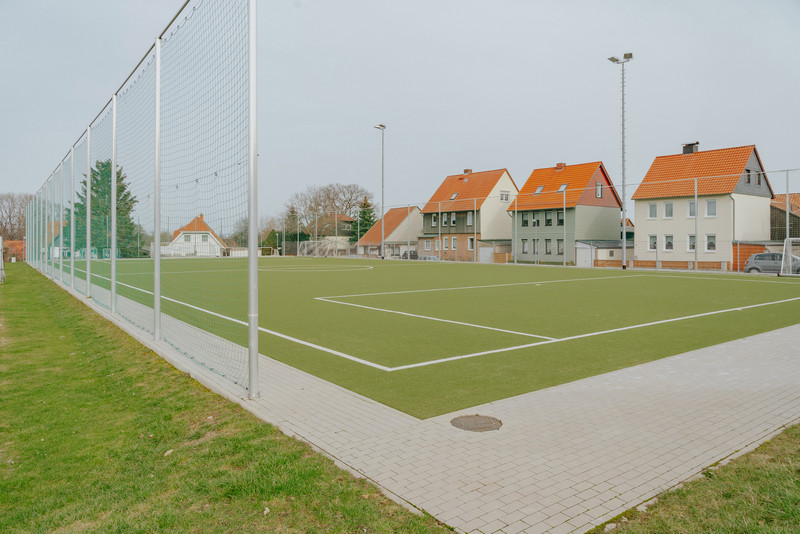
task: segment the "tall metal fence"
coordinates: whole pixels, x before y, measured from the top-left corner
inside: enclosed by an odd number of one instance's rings
[[[27,207],[27,261],[47,276],[214,371],[247,388],[251,396],[256,395],[258,340],[257,273],[256,51],[255,0],[188,0],[119,88],[67,152]]]

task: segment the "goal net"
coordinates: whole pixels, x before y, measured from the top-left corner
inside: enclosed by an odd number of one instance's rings
[[[800,276],[800,238],[785,238],[782,258],[780,276]]]

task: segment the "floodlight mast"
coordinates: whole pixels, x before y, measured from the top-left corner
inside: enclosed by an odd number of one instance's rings
[[[386,126],[383,124],[379,124],[373,128],[380,130],[381,134],[381,240],[380,253],[379,255],[381,259],[385,259],[384,238],[384,207],[385,203],[384,198],[384,139]]]
[[[621,103],[622,113],[621,123],[622,131],[621,137],[622,145],[622,235],[621,241],[622,245],[622,269],[627,269],[627,223],[626,200],[626,168],[625,135],[625,63],[633,59],[633,53],[625,53],[622,60],[614,56],[608,58],[612,63],[621,65],[622,93]]]

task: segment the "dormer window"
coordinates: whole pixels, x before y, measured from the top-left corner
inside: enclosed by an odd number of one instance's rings
[[[563,184],[559,187],[558,191],[559,193],[563,193],[566,189],[567,188],[567,184]]]
[[[455,200],[459,193],[457,191],[455,194],[454,192],[450,198],[451,202],[453,200]]]
[[[544,186],[543,185],[539,185],[541,186],[538,186],[534,194],[538,195],[539,194],[542,192]]]

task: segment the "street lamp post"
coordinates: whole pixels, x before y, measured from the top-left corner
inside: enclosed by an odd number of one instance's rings
[[[386,126],[383,124],[380,124],[373,127],[381,131],[381,239],[380,256],[383,260],[385,255],[384,244],[384,207],[385,203],[384,192],[384,146],[385,130]]]
[[[626,269],[627,263],[626,250],[627,252],[627,229],[626,224],[627,220],[626,213],[626,169],[625,146],[625,63],[633,59],[633,53],[625,53],[622,59],[612,56],[607,59],[613,63],[621,65],[622,93],[621,107],[622,109],[621,123],[622,129],[622,220],[622,269]]]

